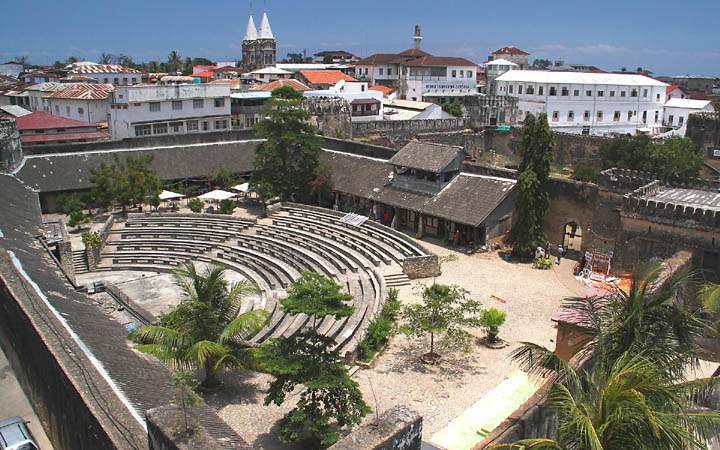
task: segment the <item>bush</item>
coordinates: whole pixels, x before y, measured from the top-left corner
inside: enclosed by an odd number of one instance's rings
[[[454,117],[462,117],[463,115],[462,105],[456,100],[452,100],[454,101],[444,103],[442,106],[443,110]]]
[[[232,214],[236,206],[236,204],[234,200],[227,199],[225,200],[220,201],[219,205],[220,213],[223,214]]]
[[[583,165],[579,165],[574,168],[570,178],[578,181],[587,182],[596,182],[599,176],[599,171],[591,166]]]
[[[201,200],[197,198],[192,199],[188,201],[188,206],[191,211],[196,213],[200,213],[202,210],[204,205],[202,201],[203,200]]]
[[[398,298],[398,290],[394,288],[388,289],[388,296],[382,310],[380,315],[374,318],[369,322],[366,335],[362,341],[358,344],[358,356],[361,361],[369,361],[379,351],[386,345],[392,335],[395,331],[395,324],[401,308],[401,304]]]
[[[503,325],[506,319],[506,313],[503,311],[496,308],[490,308],[482,311],[480,320],[481,324],[486,331],[488,341],[492,343],[498,342],[499,327]]]
[[[534,261],[535,267],[546,270],[552,268],[552,262],[550,258],[536,258]]]
[[[89,223],[91,220],[89,216],[85,214],[82,210],[75,210],[70,213],[67,224],[71,227],[80,227],[80,225]]]
[[[97,248],[101,246],[102,241],[98,232],[86,232],[82,234],[82,241],[86,248]]]

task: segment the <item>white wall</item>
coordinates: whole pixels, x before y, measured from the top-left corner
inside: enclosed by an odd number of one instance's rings
[[[688,118],[690,114],[701,112],[713,112],[715,110],[711,102],[703,109],[692,108],[670,107],[665,106],[664,115],[664,125],[668,127],[672,127],[677,129],[676,135],[685,136],[686,134]]]
[[[0,64],[0,74],[17,78],[23,70],[23,66],[20,64]]]
[[[98,100],[65,99],[57,98],[48,98],[47,102],[49,110],[48,113],[53,115],[85,122],[94,123],[108,120],[109,104],[109,99]]]
[[[129,85],[141,83],[141,73],[83,73],[79,75],[95,79],[102,83],[117,85]]]

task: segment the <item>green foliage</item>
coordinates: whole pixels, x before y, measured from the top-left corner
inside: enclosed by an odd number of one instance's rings
[[[75,210],[70,213],[67,223],[70,227],[79,227],[84,224],[90,223],[91,220],[90,217],[81,210]]]
[[[269,199],[277,196],[282,200],[290,200],[300,196],[307,196],[311,191],[310,187],[317,174],[319,163],[320,148],[315,138],[316,129],[307,122],[309,114],[300,107],[303,95],[287,85],[273,91],[269,108],[264,119],[256,125],[257,136],[266,140],[257,148],[254,163],[254,169],[251,181],[263,199]]]
[[[128,206],[142,203],[146,198],[159,195],[162,185],[160,179],[156,171],[150,167],[153,160],[152,154],[135,158],[129,157],[122,161],[116,155],[114,163],[109,165],[104,163],[97,169],[91,170],[91,197],[94,204],[107,208],[120,205],[125,213]]]
[[[72,194],[68,195],[63,195],[58,199],[58,203],[63,213],[68,216],[72,214],[73,212],[83,210],[85,207],[85,205],[78,194]]]
[[[647,136],[642,135],[633,137],[617,137],[603,144],[600,149],[600,154],[604,168],[616,167],[650,172],[662,178],[671,178],[688,179],[697,177],[703,164],[703,158],[702,151],[688,138],[676,136],[664,140],[656,141],[651,139]]]
[[[163,317],[160,326],[142,326],[129,337],[141,345],[135,346],[137,350],[156,356],[163,361],[176,367],[184,368],[188,367],[204,369],[205,377],[201,384],[207,388],[219,384],[217,374],[224,367],[251,367],[256,364],[245,340],[259,331],[269,321],[269,314],[262,309],[241,313],[242,299],[257,292],[257,288],[246,282],[229,283],[225,280],[223,267],[214,266],[201,273],[197,272],[191,261],[175,272],[175,281],[185,295],[185,299],[169,313]]]
[[[423,303],[406,306],[402,313],[404,323],[400,329],[403,333],[416,337],[420,337],[429,334],[431,339],[430,348],[430,354],[435,355],[435,335],[443,334],[442,344],[447,348],[452,349],[457,348],[467,351],[471,348],[472,337],[464,328],[480,326],[481,303],[467,298],[467,292],[457,286],[451,286],[439,284],[434,284],[423,289],[422,295]]]
[[[326,447],[338,440],[338,428],[351,428],[358,424],[370,409],[364,401],[357,382],[351,379],[336,350],[332,350],[336,345],[334,339],[319,334],[313,330],[307,330],[288,338],[270,341],[261,347],[258,353],[263,369],[275,376],[275,380],[271,384],[265,399],[265,405],[273,403],[279,406],[283,404],[288,394],[293,394],[300,385],[304,387],[294,408],[280,420],[280,438],[285,444],[307,439],[306,448]]]
[[[550,204],[549,183],[550,166],[553,158],[554,138],[547,122],[547,116],[543,113],[536,119],[532,114],[528,114],[523,125],[523,133],[521,143],[523,150],[523,159],[518,169],[519,174],[517,186],[518,192],[510,238],[513,244],[513,253],[522,258],[531,258],[536,248],[546,241],[543,228],[543,221]]]
[[[370,321],[367,328],[365,337],[358,345],[358,355],[361,360],[368,361],[379,351],[385,346],[389,339],[396,332],[396,322],[401,309],[401,304],[398,298],[398,290],[391,287],[388,291],[388,295],[380,315],[377,316]]]
[[[545,59],[535,59],[532,64],[532,67],[538,69],[548,69],[552,64],[551,60]]]
[[[225,199],[220,201],[219,205],[220,213],[223,214],[232,214],[234,210],[236,207],[236,203],[234,200],[230,199]]]
[[[226,189],[231,187],[236,184],[237,184],[238,178],[234,173],[224,167],[220,167],[211,173],[208,180],[213,187],[220,189]]]
[[[482,311],[480,321],[481,325],[487,332],[489,342],[494,343],[498,341],[499,328],[506,322],[506,313],[503,311],[496,308],[490,308]]]
[[[347,304],[352,301],[352,295],[344,291],[341,285],[320,274],[304,270],[299,279],[292,282],[287,291],[287,297],[280,301],[284,310],[291,314],[304,314],[311,317],[313,321],[313,328],[317,327],[317,319],[330,315],[338,319],[352,315],[354,307]]]
[[[197,198],[193,198],[188,201],[188,206],[191,211],[195,213],[199,213],[202,212],[204,204],[203,201]]]
[[[442,103],[442,109],[446,112],[454,117],[462,117],[463,115],[462,105],[455,98],[453,101]]]
[[[147,202],[150,206],[154,208],[158,208],[160,204],[161,201],[158,194],[153,194],[148,197]]]
[[[538,258],[534,259],[535,267],[545,270],[551,269],[552,267],[552,260],[549,258]]]
[[[100,235],[96,232],[84,232],[82,235],[82,241],[86,248],[97,248],[101,246],[102,242]]]
[[[571,178],[578,181],[587,182],[597,182],[599,175],[599,171],[592,166],[582,165],[576,165],[573,169],[572,173]]]
[[[174,373],[172,379],[174,390],[172,400],[181,410],[183,414],[185,430],[189,431],[191,427],[188,420],[188,412],[201,401],[200,396],[194,391],[197,386],[197,382],[191,373],[187,371],[181,370]]]

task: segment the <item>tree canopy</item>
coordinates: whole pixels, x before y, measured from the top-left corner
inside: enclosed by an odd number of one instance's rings
[[[308,123],[309,114],[300,107],[303,98],[302,94],[287,85],[273,91],[269,109],[266,114],[266,118],[255,126],[259,137],[266,139],[257,149],[254,162],[254,170],[251,181],[263,199],[278,197],[282,200],[294,200],[309,195],[312,183],[316,176],[319,166],[320,148],[315,138],[316,129]]]
[[[137,157],[129,157],[123,161],[116,157],[113,164],[102,163],[100,167],[91,171],[91,190],[90,195],[93,204],[106,208],[120,205],[125,213],[128,206],[142,203],[147,197],[160,194],[162,184],[157,173],[151,166],[153,159],[152,155]]]
[[[344,291],[342,286],[330,279],[316,272],[304,271],[298,280],[293,281],[287,291],[287,296],[280,301],[285,311],[292,314],[305,314],[313,319],[313,329],[317,319],[327,316],[333,316],[337,319],[349,316],[353,313],[354,309],[349,303],[353,299],[352,295]]]
[[[676,178],[685,179],[697,177],[703,164],[703,158],[702,151],[688,138],[677,136],[662,140],[653,140],[647,136],[642,135],[631,137],[617,137],[603,144],[600,149],[600,154],[604,168],[616,167],[650,172],[662,178]]]

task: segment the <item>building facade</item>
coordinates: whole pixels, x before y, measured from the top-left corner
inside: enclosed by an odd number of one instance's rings
[[[514,46],[505,46],[493,52],[488,58],[488,62],[501,59],[512,62],[524,70],[529,68],[529,53]]]
[[[242,45],[242,64],[245,69],[250,71],[267,67],[274,66],[276,62],[276,40],[271,29],[266,11],[262,17],[259,30],[255,27],[253,16],[249,17]]]
[[[183,85],[150,85],[118,87],[114,92],[111,99],[109,125],[113,139],[122,139],[143,136],[211,132],[230,129],[230,87],[226,84],[185,84]]]
[[[690,114],[702,112],[715,112],[712,102],[708,100],[696,100],[685,98],[671,98],[666,102],[664,112],[663,124],[667,127],[673,128],[676,135],[685,136],[687,128],[687,124]]]
[[[47,107],[49,113],[53,115],[89,123],[104,122],[108,120],[108,116],[110,103],[109,99],[110,95],[113,90],[113,86],[109,84],[99,83],[72,83],[70,84],[65,84],[63,89],[53,91],[48,93],[44,98],[43,108]]]
[[[89,77],[94,79],[101,83],[116,85],[131,85],[141,83],[142,79],[142,74],[139,70],[115,64],[89,64],[77,66],[68,72],[69,77],[75,75]]]
[[[522,121],[528,113],[537,114],[546,113],[551,127],[557,131],[580,134],[604,135],[614,133],[627,133],[634,134],[639,131],[651,134],[660,133],[662,126],[667,84],[642,75],[622,74],[535,71],[511,70],[495,79],[497,96],[512,96],[518,98],[518,111],[517,120]]]

